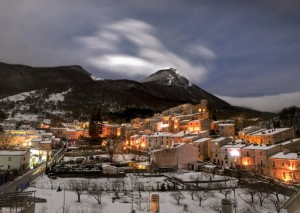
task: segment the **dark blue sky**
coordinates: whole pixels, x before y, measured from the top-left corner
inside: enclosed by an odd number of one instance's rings
[[[235,1],[169,0],[154,0],[150,1],[142,0],[64,0],[29,0],[25,1],[5,0],[0,3],[0,61],[10,63],[18,63],[36,66],[51,66],[75,64],[79,64],[95,76],[113,79],[125,78],[140,80],[159,69],[167,67],[175,67],[193,83],[210,92],[224,98],[231,103],[269,111],[276,110],[289,105],[300,105],[300,70],[300,1],[258,0],[247,1],[239,0]],[[268,106],[264,103],[275,99],[279,101]]]

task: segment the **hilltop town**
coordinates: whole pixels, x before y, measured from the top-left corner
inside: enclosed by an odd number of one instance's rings
[[[42,175],[47,174],[41,180],[43,184],[53,190],[53,181],[65,181],[56,183],[55,189],[63,187],[71,191],[77,190],[65,180],[73,180],[80,176],[81,180],[112,178],[123,181],[123,188],[118,191],[130,190],[126,182],[134,175],[140,175],[153,181],[157,177],[161,178],[155,183],[148,185],[148,190],[145,183],[135,189],[141,196],[141,191],[160,191],[171,190],[176,192],[197,191],[218,190],[227,197],[228,190],[237,190],[244,184],[255,192],[252,197],[252,204],[255,193],[278,194],[275,210],[281,211],[286,200],[281,197],[292,196],[294,188],[300,185],[300,138],[295,138],[295,131],[293,127],[283,128],[266,127],[259,123],[239,130],[236,126],[237,120],[213,120],[210,115],[207,100],[203,99],[198,105],[184,104],[169,109],[145,119],[139,118],[132,119],[130,123],[116,124],[101,120],[101,114],[96,114],[88,121],[74,121],[70,123],[59,122],[40,116],[30,118],[31,122],[21,124],[18,120],[11,118],[4,119],[1,124],[2,130],[0,137],[0,155],[2,182],[2,191],[8,193],[27,190],[41,183],[34,181]],[[100,191],[113,191],[115,195],[113,199],[120,199],[117,192],[120,185],[112,185],[105,188]],[[231,205],[238,200],[235,195],[229,205],[236,209],[252,208],[244,204],[240,206]],[[148,209],[156,209],[159,204],[154,202]],[[136,209],[142,211],[142,201]],[[136,202],[132,195],[128,202]],[[262,183],[264,192],[259,191]],[[211,194],[205,194],[204,197],[211,197]],[[217,205],[209,208],[222,208]],[[264,201],[259,198],[262,207]],[[269,206],[272,200],[269,195],[269,200]],[[131,178],[131,191],[133,189]],[[167,180],[161,180],[162,176]],[[82,190],[88,192],[87,188]],[[271,189],[267,188],[272,185]]]

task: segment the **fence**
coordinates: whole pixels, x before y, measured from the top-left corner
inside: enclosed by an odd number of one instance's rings
[[[30,170],[26,173],[21,176],[18,177],[13,181],[3,186],[3,192],[11,192],[22,191],[28,187],[29,185],[30,187],[30,183],[38,177],[44,174],[46,170],[46,167],[51,166],[52,166],[63,156],[64,152],[64,148],[61,148],[53,157],[50,162],[44,163],[40,165],[36,168],[32,170]]]

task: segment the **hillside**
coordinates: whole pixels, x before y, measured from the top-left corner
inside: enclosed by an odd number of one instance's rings
[[[130,80],[93,80],[89,73],[79,66],[67,66],[47,68],[32,67],[21,65],[12,65],[0,63],[0,100],[0,108],[11,110],[15,113],[26,113],[51,114],[55,113],[65,117],[83,119],[87,119],[91,113],[99,111],[103,114],[105,118],[111,118],[117,120],[128,120],[133,117],[142,116],[142,117],[149,116],[153,114],[184,103],[198,104],[202,98],[207,99],[212,116],[223,118],[242,115],[249,117],[260,117],[266,115],[265,113],[233,106],[197,86],[192,84],[181,74],[172,68],[161,70],[149,76],[142,82],[138,82]],[[4,98],[12,95],[16,95],[8,98]]]

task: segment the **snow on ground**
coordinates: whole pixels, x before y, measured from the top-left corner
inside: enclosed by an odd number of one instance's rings
[[[104,79],[99,77],[98,77],[91,75],[91,78],[95,81],[100,81]]]
[[[33,121],[37,121],[37,119],[38,115],[36,114],[28,114],[16,113],[14,117],[12,118],[15,119],[17,121],[30,121],[28,122]]]
[[[177,205],[175,201],[171,196],[172,192],[150,191],[152,192],[141,192],[141,199],[139,199],[139,192],[135,189],[133,199],[129,196],[124,195],[119,199],[112,202],[113,193],[109,193],[102,197],[102,203],[100,206],[94,198],[87,195],[87,193],[83,193],[81,197],[81,203],[77,203],[77,195],[68,189],[68,184],[71,178],[59,178],[55,180],[50,179],[46,176],[42,176],[36,180],[28,190],[36,190],[36,197],[48,199],[46,204],[36,204],[36,212],[43,212],[42,210],[47,209],[46,213],[58,213],[63,212],[63,204],[65,199],[65,212],[72,213],[92,213],[97,212],[108,213],[126,213],[131,212],[131,200],[133,200],[133,207],[137,213],[147,212],[149,205],[149,199],[152,194],[158,194],[160,198],[160,212],[181,213],[183,212],[184,204],[186,204],[189,210],[189,213],[204,212],[213,213],[211,212],[216,212],[216,208],[220,209],[220,203],[224,196],[219,190],[211,191],[214,195],[203,201],[201,206],[199,206],[199,202],[195,196],[192,201],[190,192],[186,191],[182,192],[185,198],[180,201],[180,205]],[[237,188],[234,194],[232,190],[227,198],[233,201],[235,196],[237,203],[237,212],[259,212],[264,213],[271,212],[275,212],[275,209],[269,198],[265,199],[263,207],[260,206],[257,196],[253,204],[250,203],[250,196],[244,191],[247,189]],[[164,177],[145,177],[132,174],[128,174],[127,177],[118,179],[118,181],[124,181],[124,187],[131,191],[131,183],[135,186],[137,182],[150,183],[155,190],[157,183],[163,183],[165,179]],[[94,182],[106,184],[111,184],[115,182],[116,178],[100,178],[96,179],[87,179],[91,182]],[[56,192],[59,185],[62,189],[66,188],[66,191]],[[82,180],[80,177],[75,180]],[[279,197],[283,200],[283,195]]]
[[[28,92],[25,92],[11,96],[5,97],[7,98],[0,99],[0,103],[2,101],[13,101],[13,102],[25,100],[25,98],[33,95],[36,93],[36,90]]]
[[[52,102],[64,101],[65,95],[71,91],[71,89],[68,90],[61,93],[59,93],[51,94],[48,99],[45,100],[45,102],[54,101]]]

